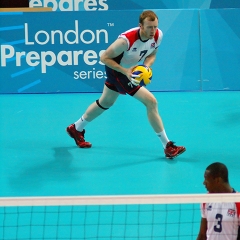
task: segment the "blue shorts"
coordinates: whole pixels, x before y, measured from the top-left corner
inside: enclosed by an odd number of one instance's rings
[[[108,88],[121,94],[128,94],[132,96],[138,91],[141,86],[137,86],[133,85],[129,79],[123,74],[112,69],[106,66],[105,67],[107,78],[105,82],[105,84]]]

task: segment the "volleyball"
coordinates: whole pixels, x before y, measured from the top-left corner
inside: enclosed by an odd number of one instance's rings
[[[139,65],[135,67],[132,72],[133,75],[139,75],[139,77],[134,78],[139,81],[140,81],[140,86],[145,86],[151,83],[152,76],[152,72],[151,68],[148,67],[144,65]]]

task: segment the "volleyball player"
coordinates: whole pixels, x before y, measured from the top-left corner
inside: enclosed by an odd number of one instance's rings
[[[201,219],[200,230],[198,235],[197,240],[240,240],[240,203],[231,202],[229,203],[201,203]],[[215,162],[208,166],[205,171],[204,176],[204,181],[203,183],[210,194],[219,193],[236,193],[236,191],[230,186],[228,176],[228,169],[223,163]]]
[[[162,32],[158,27],[158,16],[152,11],[147,10],[142,12],[139,18],[139,26],[131,29],[119,35],[119,36],[107,49],[101,56],[101,60],[105,65],[107,77],[102,94],[99,99],[92,103],[86,110],[79,120],[67,127],[67,132],[75,141],[78,147],[85,148],[89,148],[92,146],[90,142],[85,141],[84,137],[86,125],[92,121],[112,106],[120,94],[128,94],[145,105],[147,112],[147,116],[150,124],[163,145],[165,156],[168,158],[173,158],[183,153],[186,149],[182,146],[176,146],[173,142],[169,140],[165,131],[162,120],[158,112],[157,100],[151,92],[144,87],[140,86],[138,81],[132,75],[132,69],[142,61],[144,65],[150,67],[155,61],[157,51],[163,36]],[[101,135],[98,131],[95,133]]]

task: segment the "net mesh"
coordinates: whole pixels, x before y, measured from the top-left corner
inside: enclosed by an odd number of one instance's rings
[[[68,197],[40,198],[4,198],[0,199],[0,239],[7,240],[26,240],[32,239],[37,240],[44,239],[48,240],[59,239],[72,239],[85,240],[89,239],[110,240],[118,240],[123,239],[132,240],[141,239],[156,240],[162,239],[175,240],[180,239],[185,240],[196,239],[198,233],[201,216],[199,203],[204,202],[233,202],[240,201],[240,196],[237,194],[234,196],[227,194],[222,195],[214,194],[216,196],[198,195],[173,195],[169,196],[163,195],[145,196],[116,196],[94,197]]]

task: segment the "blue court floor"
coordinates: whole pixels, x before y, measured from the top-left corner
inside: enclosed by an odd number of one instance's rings
[[[210,164],[217,161],[225,163],[229,170],[230,183],[235,189],[240,190],[240,159],[239,155],[240,133],[240,92],[160,92],[154,93],[159,103],[159,110],[163,120],[168,137],[179,145],[183,145],[188,149],[184,154],[173,160],[165,159],[161,143],[147,122],[145,107],[130,96],[120,96],[115,105],[86,127],[86,139],[94,144],[91,149],[83,149],[77,148],[74,141],[65,133],[65,128],[79,118],[83,113],[88,105],[99,98],[100,94],[60,94],[0,95],[0,160],[0,175],[1,197],[16,196],[55,196],[141,194],[169,194],[192,193],[205,193],[206,191],[202,183],[204,170]]]

